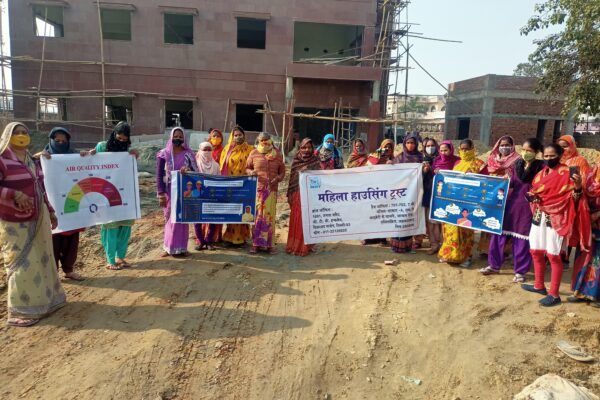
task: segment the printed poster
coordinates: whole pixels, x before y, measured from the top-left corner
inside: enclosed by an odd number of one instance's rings
[[[257,182],[257,176],[220,176],[195,173],[187,173],[182,175],[179,171],[173,171],[171,178],[171,218],[177,222],[186,223],[246,224],[253,224],[255,217]]]
[[[496,234],[502,234],[503,219],[510,182],[508,178],[483,175],[444,170],[435,175],[433,183],[433,192],[430,209],[430,219],[470,229],[483,231]]]
[[[51,159],[41,158],[41,162],[44,173],[44,182],[49,200],[55,210],[58,220],[58,226],[52,233],[68,231],[118,221],[139,219],[141,215],[140,206],[137,163],[135,157],[125,152],[116,152],[112,153],[99,153],[95,155],[83,157],[77,154],[53,155]]]
[[[348,169],[321,171],[308,171],[300,173],[300,188],[304,239],[307,244],[338,241],[410,236],[425,233],[425,219],[421,204],[423,195],[422,180],[422,164],[404,164],[370,166]]]

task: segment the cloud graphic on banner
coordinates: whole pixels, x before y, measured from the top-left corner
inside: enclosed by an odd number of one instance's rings
[[[476,217],[480,217],[482,218],[486,216],[486,214],[482,209],[478,208],[473,211],[473,215]]]
[[[453,204],[447,205],[445,209],[447,213],[454,215],[458,215],[460,213],[460,209],[455,203],[451,203]]]
[[[499,220],[493,217],[492,217],[485,219],[483,222],[484,225],[491,229],[496,230],[500,229],[500,224]]]
[[[445,210],[441,208],[437,208],[434,212],[434,216],[438,218],[447,218],[448,214]]]

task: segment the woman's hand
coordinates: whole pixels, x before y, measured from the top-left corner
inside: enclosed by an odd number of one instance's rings
[[[51,214],[50,212],[50,217],[51,227],[53,231],[58,225],[58,220],[55,213],[53,212]]]
[[[129,154],[134,156],[137,160],[139,158],[139,154],[137,150],[135,149],[130,149],[129,152]]]
[[[434,170],[434,174],[438,174],[440,170],[441,169],[437,168]]]
[[[17,209],[21,211],[27,212],[32,210],[33,208],[33,198],[20,191],[15,193],[14,200]]]
[[[573,174],[571,178],[573,181],[576,189],[579,190],[582,188],[582,179],[580,175],[578,174]]]
[[[96,154],[97,152],[95,148],[90,150],[87,153],[92,156]]]
[[[160,194],[158,197],[159,202],[159,206],[162,208],[165,208],[167,206],[167,202],[166,195],[164,194]]]
[[[180,168],[180,172],[181,174],[185,174],[191,171],[190,170],[188,167],[184,166],[185,167]]]
[[[48,151],[44,150],[41,152],[41,156],[48,160],[52,158],[51,154]]]
[[[258,175],[256,171],[254,170],[247,170],[247,174],[250,176],[256,176]]]
[[[427,173],[428,172],[431,170],[431,167],[429,163],[428,162],[424,162],[423,165],[423,172]]]

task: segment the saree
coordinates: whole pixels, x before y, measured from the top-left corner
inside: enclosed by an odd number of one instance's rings
[[[354,168],[364,166],[368,163],[368,153],[366,149],[366,143],[361,139],[356,139],[353,144],[353,149],[348,159],[347,168]],[[356,149],[356,144],[359,142],[362,143],[363,149],[361,152]]]
[[[474,231],[470,229],[462,228],[452,225],[444,224],[442,229],[443,235],[443,242],[438,253],[438,257],[445,262],[460,264],[468,260],[471,256],[472,250],[474,243]],[[466,172],[478,173],[484,165],[483,161],[476,158],[475,149],[466,151],[460,150],[460,160],[452,170],[468,173]]]
[[[310,170],[320,170],[320,162],[317,156],[312,153],[303,156],[299,150],[292,163],[288,188],[287,195],[290,206],[290,215],[288,235],[286,249],[286,253],[298,256],[306,256],[314,249],[314,245],[308,245],[304,243],[302,220],[302,211],[299,187],[299,176],[300,172]],[[306,138],[300,143],[300,148],[304,146],[308,143],[312,143],[312,139]]]
[[[246,164],[248,157],[254,148],[246,142],[239,144],[235,144],[233,140],[233,130],[229,136],[228,143],[223,149],[220,159],[220,164],[221,174],[225,176],[242,176],[246,174]],[[250,236],[250,230],[248,225],[244,224],[228,224],[222,237],[223,241],[238,245],[244,244]]]
[[[587,179],[586,191],[589,201],[592,224],[592,245],[590,259],[588,263],[584,265],[575,277],[573,284],[574,296],[580,298],[597,302],[600,301],[600,163],[594,169]]]
[[[40,188],[36,188],[39,194],[37,203],[38,215],[36,220],[21,222],[0,221],[0,246],[3,263],[6,267],[8,284],[8,318],[17,318],[38,319],[48,315],[66,304],[66,296],[59,279],[53,251],[50,216],[48,209],[42,200],[43,198]],[[30,161],[30,169],[35,168]]]

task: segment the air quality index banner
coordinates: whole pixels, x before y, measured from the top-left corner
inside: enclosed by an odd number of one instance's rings
[[[255,217],[257,178],[253,176],[222,176],[193,173],[182,174],[178,171],[173,171],[171,178],[171,219],[177,222],[184,223],[246,224],[253,224]]]

